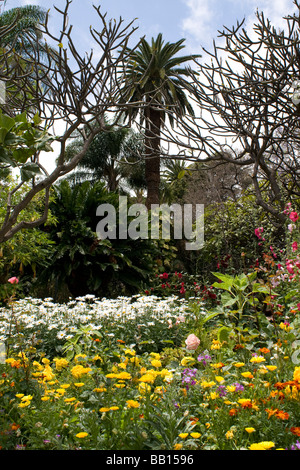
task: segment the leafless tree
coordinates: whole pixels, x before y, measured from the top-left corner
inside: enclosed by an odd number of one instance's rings
[[[300,100],[293,100],[294,88],[300,86],[300,65],[300,6],[296,0],[297,13],[285,18],[286,28],[282,30],[275,29],[261,11],[257,13],[257,20],[252,32],[247,32],[244,28],[244,21],[231,29],[226,28],[220,34],[219,43],[213,42],[213,51],[204,50],[208,57],[205,63],[199,63],[197,69],[191,69],[190,78],[190,93],[195,111],[195,117],[186,114],[184,119],[178,120],[176,132],[165,129],[164,140],[166,144],[179,146],[181,150],[176,157],[194,161],[205,160],[248,168],[252,181],[257,204],[270,214],[279,225],[285,222],[284,206],[289,198],[298,199],[300,194],[299,165],[299,153],[300,135],[299,130]]]
[[[50,189],[57,179],[73,170],[83,157],[95,135],[99,132],[107,129],[106,115],[110,115],[110,126],[121,125],[120,116],[121,107],[117,99],[122,72],[128,59],[127,55],[128,41],[135,29],[132,22],[124,26],[123,20],[108,20],[99,7],[95,7],[95,18],[100,23],[97,28],[90,28],[91,39],[96,45],[97,50],[82,54],[79,46],[75,44],[71,25],[69,25],[69,7],[72,0],[66,0],[65,9],[55,8],[61,18],[61,27],[58,34],[53,33],[49,25],[49,16],[40,28],[45,42],[38,44],[34,36],[25,38],[27,44],[31,42],[31,46],[25,54],[19,55],[12,45],[1,50],[0,59],[0,80],[6,84],[6,101],[1,110],[17,114],[26,111],[29,117],[38,113],[45,129],[50,132],[59,123],[63,123],[64,128],[57,138],[59,145],[59,154],[55,169],[49,172],[42,166],[39,151],[30,160],[40,168],[40,174],[32,180],[31,188],[19,202],[14,203],[14,198],[23,185],[22,181],[9,192],[5,214],[0,231],[0,243],[9,239],[21,229],[37,227],[47,220]],[[45,194],[44,211],[37,220],[25,221],[22,217],[22,212],[38,193]],[[66,144],[75,131],[81,133],[84,143],[80,151],[69,161],[65,160]],[[15,26],[13,25],[0,31],[0,37]]]

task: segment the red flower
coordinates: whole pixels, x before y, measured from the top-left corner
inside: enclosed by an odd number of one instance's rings
[[[291,221],[296,222],[298,220],[299,216],[297,212],[291,212],[289,216],[291,220]]]
[[[292,245],[292,249],[293,251],[297,251],[298,247],[298,243],[297,242],[293,242]]]

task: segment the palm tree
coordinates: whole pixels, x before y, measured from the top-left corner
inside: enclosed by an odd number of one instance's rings
[[[178,52],[185,47],[183,43],[185,38],[173,43],[164,43],[161,33],[156,39],[152,38],[151,45],[143,38],[136,49],[127,49],[129,58],[125,74],[122,78],[124,82],[121,88],[121,101],[132,106],[127,108],[126,115],[134,119],[140,111],[145,129],[145,176],[147,184],[147,208],[151,209],[151,204],[159,204],[160,168],[160,154],[161,132],[167,115],[172,127],[174,123],[174,116],[182,117],[187,111],[193,115],[193,110],[186,94],[189,84],[185,77],[189,76],[189,69],[179,66],[184,63],[194,60],[200,55],[177,56]],[[135,106],[137,102],[142,102],[140,107]]]
[[[18,53],[26,55],[26,51],[32,50],[33,45],[33,41],[40,43],[42,38],[42,35],[37,26],[46,19],[46,10],[36,5],[27,5],[7,10],[0,15],[0,29],[3,28],[8,27],[8,31],[2,39],[1,37],[0,48],[13,47]],[[28,35],[29,33],[32,39],[32,40],[29,40]],[[9,28],[10,25],[15,25],[11,28]]]
[[[97,181],[105,181],[108,191],[126,190],[127,186],[135,191],[141,189],[145,186],[142,172],[144,168],[143,161],[140,156],[143,152],[142,136],[141,136],[129,128],[124,128],[115,126],[104,132],[99,133],[93,140],[88,150],[74,172],[67,177],[68,181],[76,184],[87,180],[93,183]],[[66,148],[66,160],[69,160],[80,151],[83,145],[83,139],[79,136],[72,141]]]

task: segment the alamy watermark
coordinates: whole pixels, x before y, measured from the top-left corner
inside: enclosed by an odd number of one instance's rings
[[[6,100],[6,86],[4,81],[0,80],[0,104],[5,104]]]
[[[154,240],[165,239],[186,240],[186,250],[200,250],[204,244],[204,204],[198,204],[194,205],[190,204],[173,204],[170,206],[166,204],[152,204],[150,213],[144,204],[135,204],[128,206],[128,200],[127,196],[120,196],[118,215],[116,209],[113,205],[108,203],[99,205],[95,214],[102,218],[97,225],[96,232],[99,239],[124,240],[129,238],[134,240],[139,239],[146,239],[150,238]]]
[[[295,350],[292,355],[291,357],[293,364],[295,364],[296,365],[300,363],[300,347],[299,349],[300,344],[300,340],[297,340],[292,343],[292,346]]]
[[[6,352],[5,343],[0,342],[0,364],[4,364],[6,359]]]

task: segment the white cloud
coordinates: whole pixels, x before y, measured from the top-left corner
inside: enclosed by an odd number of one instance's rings
[[[223,25],[229,27],[235,24],[237,19],[240,22],[245,16],[244,28],[251,34],[254,23],[257,23],[256,11],[263,11],[266,18],[270,20],[273,26],[283,29],[286,24],[284,17],[293,14],[296,10],[293,0],[242,0],[242,4],[239,0],[183,0],[187,8],[187,15],[182,21],[182,29],[185,37],[187,37],[189,44],[189,48],[196,48],[200,46],[211,46],[213,39],[217,39],[218,33],[218,29],[222,29]]]
[[[253,23],[257,23],[257,19],[255,15],[255,11],[263,12],[265,19],[269,19],[272,25],[277,28],[284,29],[286,26],[286,21],[284,18],[292,14],[296,11],[296,7],[293,0],[246,0],[249,6],[249,15],[246,22],[246,28],[249,29],[253,27]],[[250,13],[252,9],[252,14]]]
[[[214,21],[214,11],[216,7],[216,0],[185,0],[186,5],[189,10],[189,15],[183,19],[182,23],[182,27],[184,34],[192,37],[195,41],[199,43],[206,42],[208,38],[213,38],[215,31],[213,25]]]

